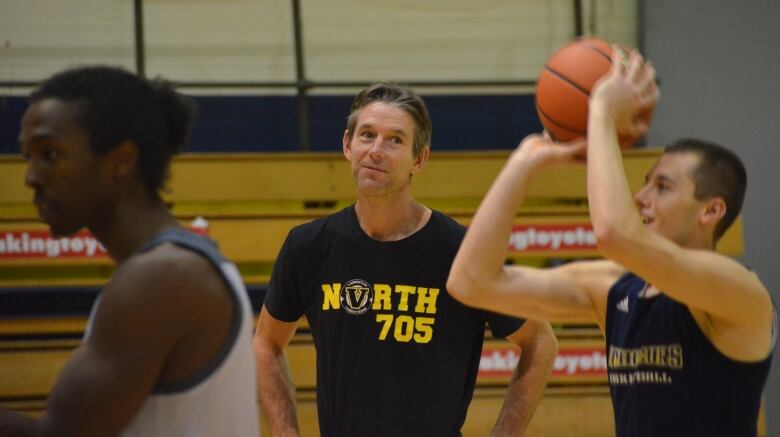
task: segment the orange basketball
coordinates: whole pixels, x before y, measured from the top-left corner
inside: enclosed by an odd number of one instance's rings
[[[536,107],[541,123],[554,140],[565,142],[585,137],[587,133],[588,101],[592,88],[599,79],[608,72],[611,66],[612,49],[609,43],[597,37],[584,37],[569,43],[554,53],[546,62],[539,76],[536,87]],[[619,139],[621,147],[626,148],[634,144],[638,138],[622,135]],[[652,108],[639,115],[649,122],[652,114]]]

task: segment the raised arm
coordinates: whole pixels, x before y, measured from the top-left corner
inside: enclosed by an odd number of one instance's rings
[[[586,280],[597,286],[587,288],[575,275],[589,271],[590,262],[582,264],[575,268],[545,270],[505,265],[506,256],[512,221],[524,198],[535,174],[542,169],[560,164],[569,163],[583,150],[584,144],[566,145],[555,144],[540,135],[532,135],[525,139],[512,155],[484,198],[471,223],[451,269],[447,286],[450,294],[467,305],[532,319],[567,322],[596,322],[603,325],[602,307],[606,304],[607,280],[594,280],[594,275],[588,275]],[[601,263],[598,272],[614,272],[614,268],[604,269]],[[618,275],[610,275],[610,280],[616,279]]]
[[[295,390],[284,351],[296,330],[297,323],[280,321],[269,314],[264,306],[260,314],[253,342],[257,368],[258,393],[261,406],[273,436],[295,436],[299,435],[295,402]]]
[[[672,298],[688,305],[704,332],[725,353],[734,358],[749,360],[764,358],[769,349],[772,315],[772,305],[768,292],[754,274],[735,261],[705,248],[686,248],[646,227],[638,211],[626,178],[618,145],[618,133],[642,134],[648,127],[634,116],[658,99],[654,70],[635,51],[630,55],[627,67],[620,51],[616,50],[611,71],[595,88],[590,101],[588,160],[588,192],[591,216],[599,247],[605,256],[626,267]],[[711,211],[705,209],[694,226],[699,226],[707,220],[717,219],[722,212],[715,208]],[[728,337],[752,340],[727,340]]]
[[[520,329],[506,338],[521,348],[521,357],[514,371],[508,386],[505,400],[492,433],[493,436],[511,436],[522,435],[532,417],[535,410],[542,398],[547,379],[552,369],[557,352],[558,346],[556,337],[549,323],[532,320],[527,320]]]

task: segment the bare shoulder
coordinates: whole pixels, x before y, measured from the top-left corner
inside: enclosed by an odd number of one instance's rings
[[[756,273],[738,261],[727,256],[707,251],[688,251],[691,267],[672,284],[665,284],[669,290],[662,288],[663,293],[679,296],[678,300],[685,303],[697,324],[707,338],[724,354],[734,359],[751,362],[764,359],[773,346],[773,336],[776,312],[770,293]]]
[[[214,314],[213,309],[223,307],[231,302],[226,283],[213,265],[207,259],[195,252],[172,244],[162,244],[149,251],[133,255],[120,265],[102,295],[101,308],[118,306],[149,314],[161,311],[166,313],[168,317],[176,317],[180,320],[195,319],[201,314]]]
[[[159,381],[170,382],[185,380],[205,365],[222,347],[237,313],[237,307],[226,282],[210,261],[194,251],[167,243],[127,259],[117,270],[109,285],[103,291],[93,326],[94,342],[113,343],[112,350],[120,345],[129,350],[144,350],[147,354],[164,358],[159,375]]]
[[[168,243],[156,247],[147,252],[136,254],[130,258],[118,268],[112,282],[128,283],[146,286],[138,289],[137,293],[148,293],[168,289],[173,292],[184,292],[190,296],[194,293],[201,294],[207,294],[215,288],[220,289],[223,282],[221,276],[209,260],[195,252],[172,244]]]
[[[713,323],[729,327],[741,327],[765,332],[771,324],[774,317],[769,310],[772,306],[771,295],[756,273],[735,259],[709,250],[701,250],[685,249],[679,258],[675,269],[648,280],[664,293],[684,303],[693,311],[705,314]]]

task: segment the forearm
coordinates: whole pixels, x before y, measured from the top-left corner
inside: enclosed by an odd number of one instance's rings
[[[467,274],[472,280],[482,283],[499,273],[505,261],[512,222],[515,215],[526,195],[535,171],[533,164],[521,148],[512,155],[489,190],[469,226],[469,230],[454,261],[453,268],[454,273]]]
[[[295,389],[290,375],[288,363],[284,354],[268,350],[257,350],[258,395],[261,407],[273,436],[295,436],[299,434],[295,404]]]
[[[600,244],[614,242],[616,235],[626,236],[642,229],[641,223],[624,169],[622,156],[619,148],[615,122],[610,115],[596,104],[591,103],[590,108],[591,113],[588,126],[588,148],[587,181],[589,208],[592,223]]]
[[[554,363],[558,348],[557,341],[549,324],[544,323],[533,340],[523,345],[520,360],[514,371],[508,387],[504,403],[492,433],[493,436],[512,436],[522,435],[530,422],[534,412],[542,398],[546,384]]]

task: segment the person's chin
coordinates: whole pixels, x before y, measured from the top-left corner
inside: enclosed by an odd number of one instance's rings
[[[385,185],[373,180],[363,180],[359,182],[359,188],[362,193],[366,195],[379,195],[383,194],[386,190]]]
[[[46,209],[38,209],[38,220],[44,224],[48,225],[50,233],[52,237],[58,238],[63,236],[64,231],[63,227],[50,212]]]
[[[46,222],[49,226],[50,233],[52,237],[57,238],[67,237],[74,234],[83,228],[83,226],[67,224],[62,223],[54,221],[50,222]]]

